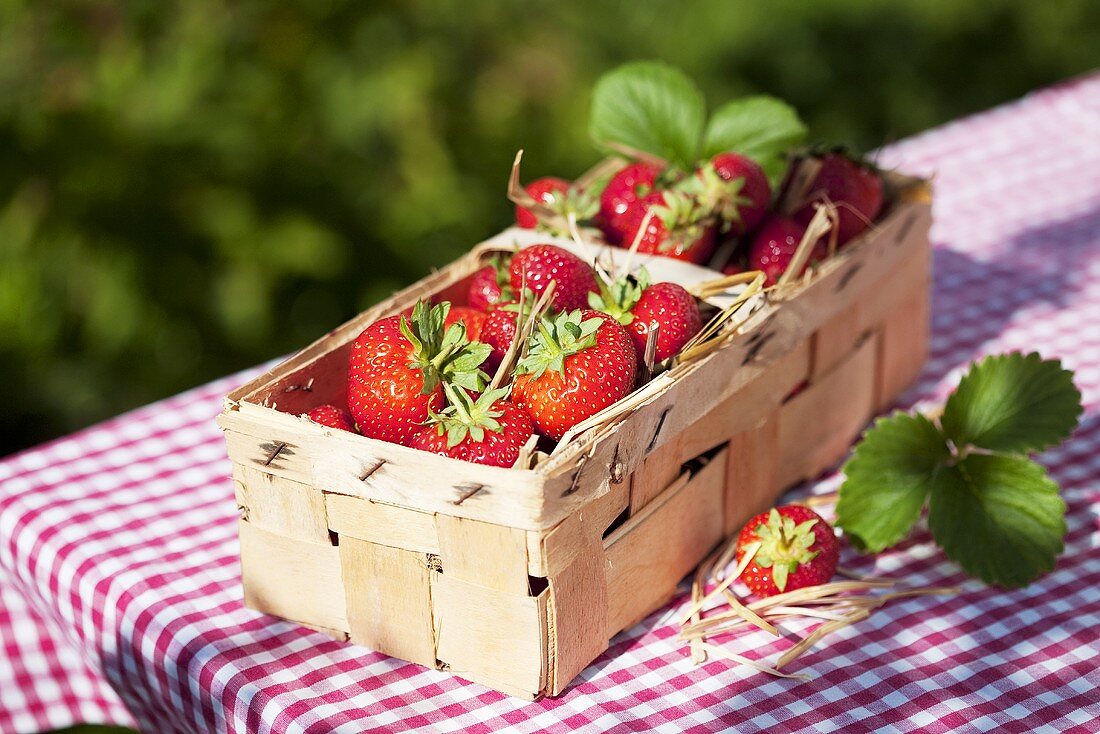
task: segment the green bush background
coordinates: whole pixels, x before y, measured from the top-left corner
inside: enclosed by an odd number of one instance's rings
[[[697,78],[712,104],[743,93],[768,92],[789,99],[805,114],[813,137],[870,148],[1100,66],[1100,4],[1089,0],[1049,2],[865,1],[856,0],[553,3],[344,2],[340,0],[61,2],[0,0],[0,366],[5,398],[0,454],[11,451],[294,349],[510,222],[503,189],[513,152],[526,148],[526,175],[576,175],[595,159],[586,137],[588,93],[598,74],[626,60],[663,57]]]

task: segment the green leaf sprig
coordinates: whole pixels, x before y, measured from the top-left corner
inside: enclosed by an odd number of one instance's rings
[[[602,76],[594,89],[589,132],[599,148],[616,153],[640,153],[655,156],[682,170],[691,170],[700,160],[724,151],[734,151],[755,159],[775,184],[787,167],[787,152],[805,140],[806,128],[793,108],[777,98],[762,95],[740,98],[720,107],[707,119],[705,98],[692,80],[681,71],[662,62],[642,61],[624,65]]]
[[[928,505],[928,525],[937,544],[970,575],[1004,587],[1023,587],[1052,569],[1063,548],[1065,506],[1057,485],[1030,455],[1053,446],[1070,437],[1082,413],[1081,394],[1073,384],[1072,373],[1057,360],[1044,360],[1036,353],[1011,353],[988,357],[973,365],[947,401],[938,423],[924,416],[899,412],[879,420],[868,430],[843,469],[845,477],[837,507],[837,523],[858,547],[877,553],[903,539]]]

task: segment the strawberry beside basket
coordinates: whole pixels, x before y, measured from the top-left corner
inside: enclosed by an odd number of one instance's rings
[[[558,695],[582,669],[607,648],[610,639],[668,601],[681,580],[717,543],[775,500],[783,489],[835,465],[872,415],[885,408],[917,376],[926,353],[930,278],[930,187],[923,181],[887,172],[889,207],[873,227],[780,294],[765,293],[745,320],[705,356],[675,366],[622,400],[614,417],[578,433],[549,454],[529,454],[523,466],[508,469],[467,463],[323,426],[299,415],[325,403],[344,404],[350,346],[367,324],[407,309],[423,296],[463,304],[470,280],[496,253],[545,241],[575,248],[572,242],[516,227],[507,231],[340,327],[270,371],[230,394],[218,422],[225,432],[242,518],[240,524],[243,581],[247,605],[415,663],[445,670],[515,696]]]

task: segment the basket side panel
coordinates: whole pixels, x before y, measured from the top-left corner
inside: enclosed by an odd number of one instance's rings
[[[533,597],[516,595],[475,585],[447,576],[444,558],[444,571],[431,573],[431,598],[436,639],[436,657],[445,668],[466,679],[530,698],[542,691],[545,679],[546,596]]]
[[[723,520],[724,534],[728,536],[737,531],[747,519],[769,507],[780,490],[779,477],[779,427],[778,414],[774,413],[756,427],[736,435],[730,440],[727,476],[725,482],[725,496],[723,508]]]
[[[291,538],[331,546],[327,513],[322,493],[308,485],[273,475],[254,468],[233,464],[233,477],[237,502],[242,513],[242,517],[254,526]]]
[[[608,638],[643,618],[670,598],[681,580],[711,549],[723,537],[722,508],[726,470],[727,452],[724,448],[693,475],[686,473],[649,505],[606,539],[607,627]]]
[[[446,575],[450,577],[488,588],[525,596],[529,590],[526,534],[523,530],[464,518],[436,514],[435,524]]]
[[[343,538],[348,537],[392,547],[427,554],[440,554],[440,548],[434,518],[432,514],[349,496],[325,492],[323,494],[330,529]]]
[[[341,572],[339,548],[285,537],[242,521],[239,525],[243,585],[246,605],[253,609],[295,621],[334,630],[348,630],[348,622]]]
[[[928,287],[918,287],[910,292],[909,297],[886,318],[882,326],[875,400],[877,411],[885,411],[895,400],[920,374],[927,356],[930,324],[930,293]]]
[[[778,441],[779,451],[777,488],[787,487],[803,479],[811,478],[833,465],[847,452],[853,440],[871,417],[873,410],[877,347],[877,335],[872,335],[857,349],[831,370],[783,405],[779,411]]]
[[[607,649],[610,637],[608,633],[608,594],[605,566],[607,561],[599,535],[589,535],[574,552],[572,562],[549,578],[548,632],[550,680],[549,689],[552,695],[558,695],[593,660]]]
[[[428,560],[426,554],[396,548],[342,536],[339,547],[351,640],[381,652],[432,667],[436,664],[429,580]]]

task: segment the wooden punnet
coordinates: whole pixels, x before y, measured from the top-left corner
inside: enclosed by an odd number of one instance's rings
[[[670,600],[683,576],[751,515],[772,505],[783,489],[834,466],[871,417],[885,408],[917,376],[926,353],[930,275],[930,191],[920,180],[888,176],[892,204],[877,225],[779,297],[761,296],[740,328],[706,356],[677,365],[625,399],[631,407],[612,420],[573,437],[551,455],[535,454],[520,468],[503,469],[474,465],[320,426],[298,415],[319,404],[343,401],[350,344],[365,326],[428,295],[461,302],[466,280],[494,250],[549,238],[511,229],[352,320],[229,396],[218,422],[225,431],[241,513],[240,534],[245,602],[251,607],[416,663],[445,670],[513,695],[529,698],[560,693],[621,632]]]

